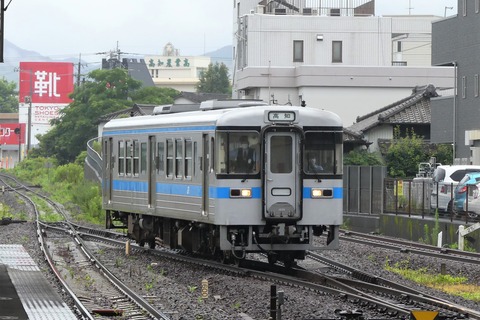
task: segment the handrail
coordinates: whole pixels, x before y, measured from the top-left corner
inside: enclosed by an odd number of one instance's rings
[[[98,137],[92,139],[87,142],[87,156],[85,160],[87,163],[92,169],[95,172],[98,179],[101,183],[103,170],[102,163],[103,163],[102,158],[94,149],[93,147],[93,143],[99,139]]]

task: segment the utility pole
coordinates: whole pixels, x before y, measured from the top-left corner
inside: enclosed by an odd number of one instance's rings
[[[77,87],[81,86],[80,85],[81,69],[81,52],[79,55],[78,69],[77,72]]]
[[[5,10],[6,10],[4,7],[4,0],[0,0],[0,7],[1,5],[0,12],[0,21],[1,19],[0,26],[0,38],[1,36],[0,43],[0,62],[4,63],[4,22]]]

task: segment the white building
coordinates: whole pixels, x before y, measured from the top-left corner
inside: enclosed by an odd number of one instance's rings
[[[302,100],[309,106],[331,110],[340,115],[346,127],[355,122],[356,117],[373,111],[408,96],[414,87],[429,84],[439,87],[453,87],[454,71],[449,67],[431,67],[431,22],[441,18],[433,16],[402,16],[374,17],[374,1],[362,0],[332,0],[328,1],[300,0],[272,1],[265,5],[266,1],[250,0],[238,0],[234,6],[234,61],[233,98],[252,98],[266,100],[273,104],[300,104]]]
[[[167,87],[175,89],[179,91],[193,92],[197,91],[195,87],[198,83],[202,72],[206,71],[211,61],[210,57],[204,56],[180,56],[178,52],[171,43],[167,43],[164,48],[162,56],[145,56],[145,61],[154,83],[156,87]]]

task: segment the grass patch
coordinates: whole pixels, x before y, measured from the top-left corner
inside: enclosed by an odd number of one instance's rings
[[[392,266],[391,267],[388,259],[385,266],[386,270],[400,275],[404,278],[425,286],[439,290],[452,295],[463,297],[465,299],[480,302],[480,287],[478,286],[467,283],[468,279],[464,277],[438,274],[433,274],[426,268],[415,270],[408,267],[408,262],[403,261]]]
[[[72,215],[75,219],[90,222],[95,224],[104,225],[105,221],[105,213],[102,209],[102,204],[101,187],[99,183],[92,182],[84,179],[84,168],[83,170],[84,157],[80,158],[74,163],[58,166],[55,160],[51,158],[28,158],[21,162],[14,168],[7,171],[21,180],[25,181],[32,185],[39,185],[48,195],[53,200],[62,204]],[[57,217],[46,214],[45,221],[56,221]],[[44,211],[48,212],[47,207]]]

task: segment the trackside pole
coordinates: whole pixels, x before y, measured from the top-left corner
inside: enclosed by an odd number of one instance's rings
[[[480,223],[476,223],[471,226],[467,228],[466,228],[462,225],[459,226],[458,231],[458,249],[462,251],[464,250],[464,239],[466,235],[479,229],[480,229]]]

